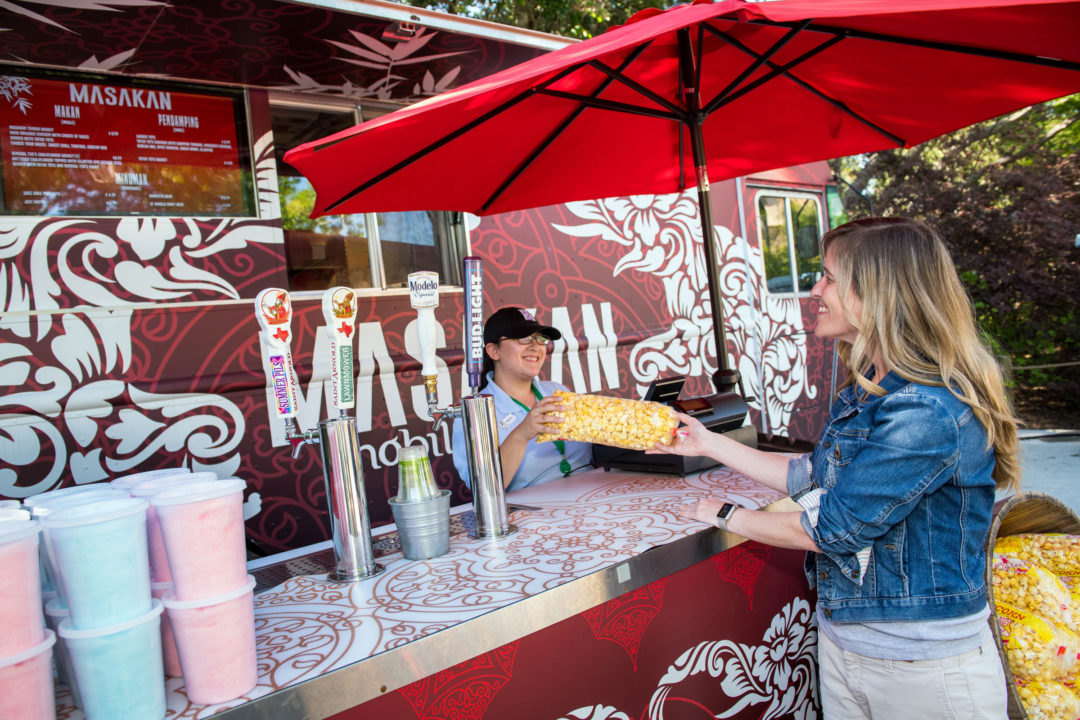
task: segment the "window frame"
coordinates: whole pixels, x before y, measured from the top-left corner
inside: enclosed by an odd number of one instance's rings
[[[269,114],[273,117],[275,108],[282,107],[329,112],[339,112],[343,115],[351,114],[354,125],[369,121],[403,107],[394,104],[373,102],[369,104],[338,97],[305,95],[272,90],[268,95]],[[367,233],[369,260],[372,287],[352,288],[361,296],[408,294],[408,287],[387,287],[386,271],[377,212],[349,213],[349,215],[363,215]],[[470,255],[472,250],[469,224],[462,218],[462,231],[464,235],[464,256]],[[321,295],[321,290],[294,290],[290,289],[290,294],[300,297]],[[450,289],[463,290],[462,286],[443,282],[440,276],[440,289]],[[276,149],[278,138],[273,136]]]
[[[782,198],[784,202],[789,264],[791,269],[790,276],[793,290],[774,292],[767,287],[769,278],[765,275],[764,262],[762,268],[762,285],[765,291],[771,295],[779,297],[809,297],[811,290],[799,290],[798,275],[799,275],[790,199],[812,200],[816,202],[818,226],[821,233],[827,232],[828,228],[824,214],[824,193],[818,190],[807,190],[766,186],[758,186],[754,188],[752,203],[759,247],[764,255],[765,244],[760,209],[760,201],[762,197]],[[817,242],[820,256],[820,235]]]

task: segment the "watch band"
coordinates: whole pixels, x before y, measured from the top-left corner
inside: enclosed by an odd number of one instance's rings
[[[734,503],[726,502],[721,507],[716,516],[716,524],[719,529],[726,531],[728,521],[736,509],[738,509],[742,506]]]

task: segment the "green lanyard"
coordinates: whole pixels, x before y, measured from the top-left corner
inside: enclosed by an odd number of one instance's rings
[[[559,451],[562,457],[559,467],[565,478],[570,475],[572,468],[566,457],[565,450],[565,442],[562,440],[554,440],[554,447]],[[544,398],[540,392],[534,385],[530,385],[531,390],[538,401]],[[515,398],[511,397],[512,400],[528,412],[531,409],[526,405]]]

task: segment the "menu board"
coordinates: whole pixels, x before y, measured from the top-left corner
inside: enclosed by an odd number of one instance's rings
[[[15,76],[0,78],[5,91],[0,97],[0,162],[3,172],[3,212],[10,214],[56,215],[97,215],[240,216],[253,214],[252,199],[243,179],[251,174],[243,162],[238,139],[239,95],[178,91],[169,87],[89,82],[82,80]]]

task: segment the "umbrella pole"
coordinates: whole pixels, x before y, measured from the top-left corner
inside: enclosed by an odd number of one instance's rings
[[[740,372],[729,368],[719,272],[719,265],[713,233],[713,227],[710,188],[707,172],[701,123],[697,122],[689,126],[696,175],[701,225],[708,279],[710,304],[713,320],[713,330],[717,359],[717,369],[711,378],[717,392],[729,392],[734,390],[740,381]]]
[[[701,68],[695,58],[690,32],[686,27],[678,30],[680,80],[687,113],[684,123],[689,130],[697,183],[698,196],[710,300],[717,365],[712,379],[716,392],[732,392],[740,383],[739,371],[729,368],[725,333],[718,259],[713,234],[713,225],[707,162],[704,145],[703,124],[706,116],[701,109],[699,92]],[[700,46],[700,32],[698,40]]]

